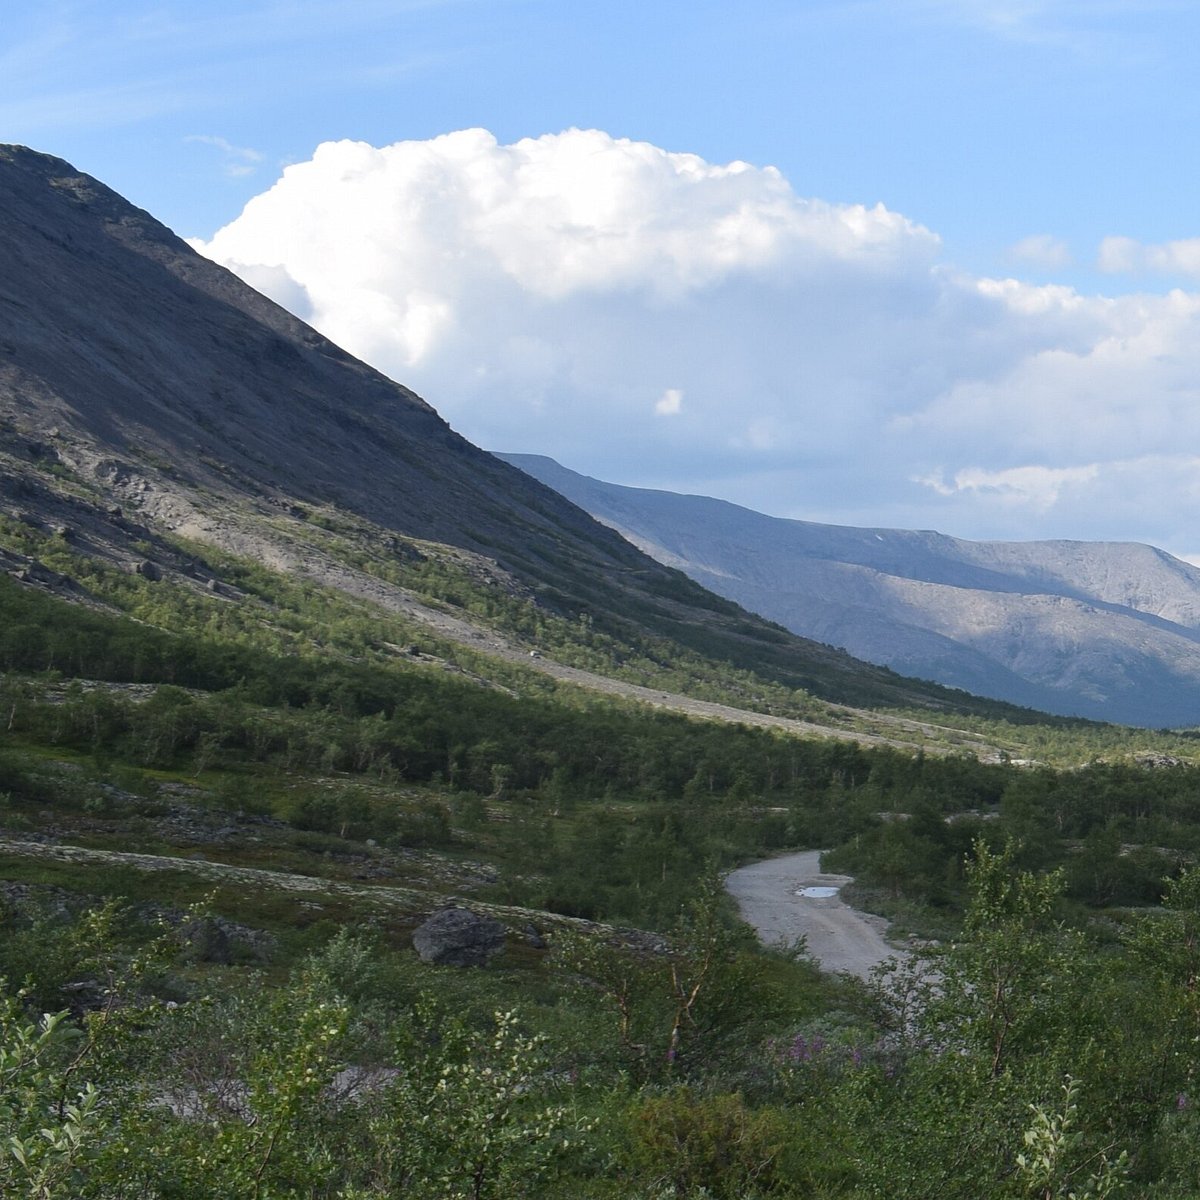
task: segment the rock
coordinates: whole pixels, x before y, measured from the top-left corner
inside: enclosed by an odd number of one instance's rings
[[[547,948],[547,943],[545,939],[536,927],[531,923],[527,923],[524,927],[523,931],[525,940],[528,945],[535,949],[543,950]]]
[[[139,905],[135,910],[138,919],[152,923],[164,923],[173,927],[176,940],[184,947],[192,961],[227,963],[236,957],[239,961],[252,960],[258,963],[268,963],[278,948],[277,939],[270,933],[212,914],[199,917],[183,910],[148,903]]]
[[[229,964],[232,960],[230,937],[220,921],[209,917],[196,917],[183,922],[179,927],[178,933],[194,961],[222,964]]]
[[[70,920],[77,911],[85,906],[84,900],[78,895],[52,885],[34,885],[15,882],[0,882],[0,913],[8,924],[14,916],[28,921],[38,916],[64,922]],[[26,831],[22,831],[21,838],[25,841],[36,840]],[[43,835],[36,839],[44,844],[53,840]]]
[[[143,560],[134,567],[134,572],[140,576],[152,582],[159,581],[162,577],[162,572],[160,567],[155,563],[149,560]]]
[[[68,1009],[74,1017],[81,1018],[107,1007],[109,1000],[109,993],[99,980],[88,978],[64,983],[61,988]]]
[[[53,587],[61,586],[65,581],[64,577],[51,570],[35,559],[31,559],[26,567],[20,569],[15,573],[15,577],[22,582],[38,583]]]
[[[467,966],[483,966],[504,948],[505,940],[505,928],[498,920],[482,916],[464,908],[449,908],[438,911],[414,931],[413,944],[422,961],[442,965]]]
[[[1135,762],[1142,767],[1151,769],[1177,767],[1183,765],[1183,760],[1175,756],[1159,752],[1151,752],[1135,755]]]

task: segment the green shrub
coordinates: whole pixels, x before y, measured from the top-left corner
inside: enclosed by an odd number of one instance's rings
[[[749,1110],[739,1093],[704,1095],[688,1087],[680,1087],[664,1094],[643,1098],[629,1113],[633,1165],[644,1178],[658,1186],[670,1187],[677,1198],[701,1194],[736,1200],[758,1193],[770,1191],[775,1181],[775,1165],[785,1143],[784,1123],[771,1109]]]

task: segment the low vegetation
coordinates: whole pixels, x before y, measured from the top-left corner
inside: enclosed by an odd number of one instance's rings
[[[60,552],[90,607],[0,578],[0,977],[0,1192],[29,1198],[306,1197],[941,1197],[1194,1196],[1200,1181],[1194,1134],[1197,941],[1200,901],[1191,741],[1078,724],[986,726],[1018,758],[1036,742],[1043,765],[790,736],[774,730],[693,720],[585,692],[450,642],[398,616],[230,558],[215,563],[228,594],[123,574]],[[763,952],[738,923],[718,884],[721,870],[756,856],[813,845],[830,847],[827,865],[857,874],[862,897],[938,944],[870,987],[821,976],[803,955]],[[484,970],[428,966],[410,948],[412,927],[452,897],[506,922],[507,950]],[[770,684],[708,663],[713,689]],[[577,621],[578,652],[617,653]],[[535,631],[547,651],[570,624],[556,616]],[[481,615],[512,630],[525,600]],[[663,654],[662,672],[691,671],[687,657]]]

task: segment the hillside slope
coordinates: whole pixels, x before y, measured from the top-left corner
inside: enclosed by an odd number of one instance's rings
[[[546,611],[587,619],[613,636],[647,646],[657,638],[839,701],[969,708],[972,701],[855,661],[830,647],[796,638],[704,590],[649,558],[550,489],[457,436],[424,400],[360,362],[192,249],[158,222],[67,162],[18,147],[2,147],[0,162],[0,514],[44,528],[60,528],[82,552],[137,559],[155,549],[155,538],[187,536],[290,568],[295,558],[278,548],[293,535],[311,540],[349,514],[376,551],[392,546],[398,558],[420,552],[392,535],[455,548],[481,585],[529,597]]]
[[[680,569],[705,586],[807,637],[843,647],[853,654],[899,671],[1047,711],[1152,727],[1200,724],[1200,570],[1150,546],[1127,543],[1047,542],[969,542],[933,532],[850,528],[774,518],[717,500],[607,484],[576,474],[539,455],[501,455],[566,496],[660,561]]]

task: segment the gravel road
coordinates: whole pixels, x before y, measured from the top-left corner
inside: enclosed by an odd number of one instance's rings
[[[819,851],[805,851],[751,864],[728,874],[724,885],[737,902],[743,917],[757,932],[764,944],[792,943],[801,936],[807,938],[807,951],[828,972],[846,972],[865,979],[873,966],[889,957],[904,957],[883,939],[886,920],[854,910],[836,895],[802,895],[802,888],[838,889],[851,881],[851,877],[821,873]]]

